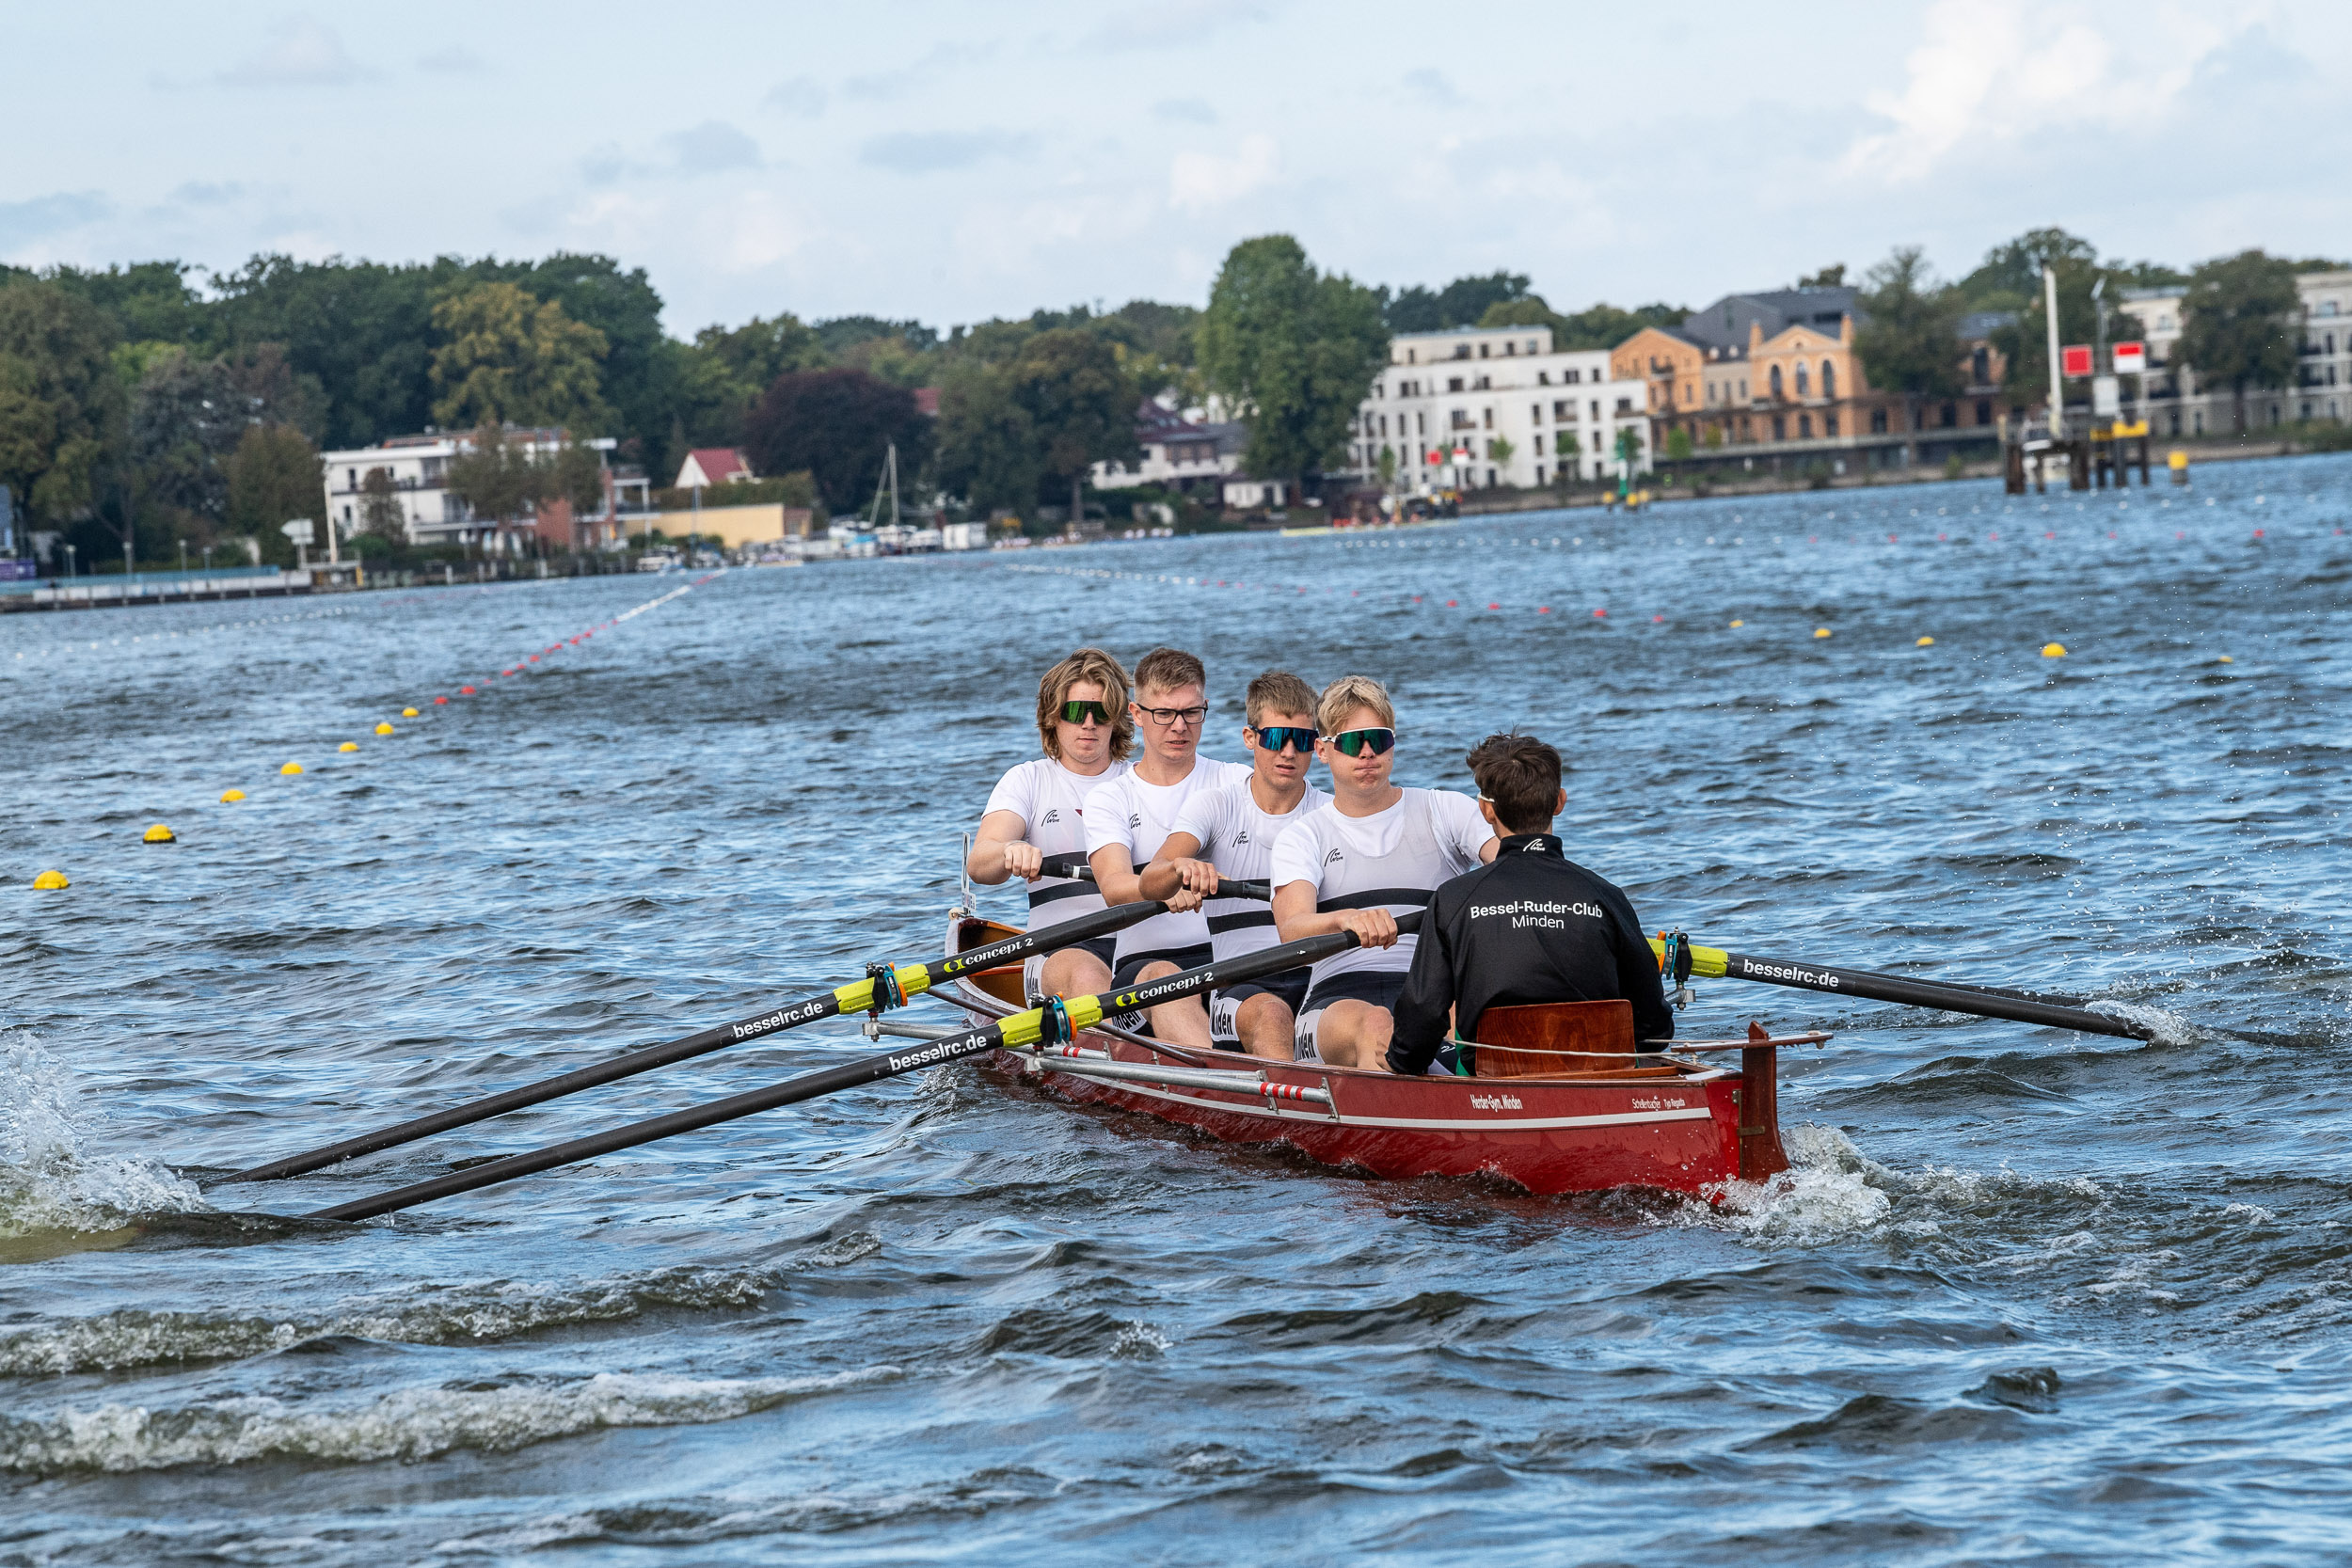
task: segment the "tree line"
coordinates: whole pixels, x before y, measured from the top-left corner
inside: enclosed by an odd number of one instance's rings
[[[501,515],[555,495],[596,506],[597,481],[578,454],[530,462],[491,433],[511,425],[615,436],[617,461],[642,464],[659,484],[693,447],[744,447],[762,474],[789,477],[789,493],[839,512],[870,495],[888,445],[898,447],[901,472],[983,513],[1079,501],[1092,465],[1134,458],[1136,404],[1162,393],[1187,407],[1214,396],[1249,429],[1244,462],[1253,475],[1299,479],[1336,460],[1391,334],[1461,326],[1549,326],[1558,349],[1612,347],[1646,325],[1677,325],[1689,309],[1665,303],[1560,312],[1510,270],[1395,290],[1319,269],[1290,235],[1266,235],[1232,247],[1201,309],[1138,299],[1111,311],[1082,306],[937,330],[917,321],[855,316],[808,322],[785,311],[675,340],[660,327],[661,300],[644,273],[594,254],[395,264],[262,255],[224,275],[168,261],[38,273],[0,266],[0,473],[26,527],[58,531],[92,562],[131,547],[142,561],[169,561],[175,546],[252,539],[271,559],[292,556],[276,525],[323,507],[317,453],[434,429],[486,432],[460,479],[481,510]],[[2238,388],[2282,383],[2294,371],[2295,272],[2313,266],[2249,252],[2181,271],[2100,260],[2087,240],[2041,229],[1996,247],[1965,277],[1937,280],[1915,247],[1899,248],[1863,279],[1860,353],[1876,384],[1918,400],[1957,394],[1963,368],[1951,346],[1968,311],[1994,310],[2013,400],[2030,403],[2046,384],[2039,270],[2053,264],[2069,326],[2090,320],[2091,289],[2179,281],[2188,289],[2182,355],[2206,380]],[[372,492],[363,510],[396,532],[396,500]],[[937,388],[935,420],[915,394]],[[1842,282],[1842,265],[1806,281]]]

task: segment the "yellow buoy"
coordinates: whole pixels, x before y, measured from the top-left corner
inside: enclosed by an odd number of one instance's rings
[[[143,842],[151,844],[171,843],[176,842],[176,836],[167,826],[159,823],[151,826],[145,832]]]
[[[2225,664],[2233,663],[2233,658],[2230,656],[2224,655],[2219,657],[2217,662]]]
[[[1827,639],[1833,635],[1830,627],[1817,627],[1813,635],[1815,639]]]
[[[374,729],[373,733],[380,736],[392,735],[396,733],[394,727],[389,722],[380,722]]]
[[[280,771],[281,776],[298,775],[305,771],[299,763],[289,762],[281,767]]]
[[[1730,629],[1739,629],[1744,627],[1744,620],[1735,619],[1729,623]]]
[[[33,885],[36,890],[60,890],[70,887],[70,882],[63,873],[55,869],[43,871],[36,876]]]
[[[420,710],[415,707],[411,706],[402,709],[402,717],[415,718],[420,716]]]
[[[2067,649],[2060,643],[2054,641],[2044,644],[2041,651],[2043,657],[2055,658],[2066,657]]]
[[[343,752],[356,752],[360,749],[358,743],[352,741],[346,741],[340,744],[338,751]]]
[[[231,788],[224,793],[220,798],[221,802],[226,803],[244,800],[246,797],[242,790]]]
[[[1931,636],[1922,636],[1916,640],[1915,646],[1925,647],[1933,645],[1935,640]]]

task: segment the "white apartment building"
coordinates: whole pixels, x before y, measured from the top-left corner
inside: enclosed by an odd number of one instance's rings
[[[376,446],[321,454],[330,525],[346,540],[360,530],[363,493],[370,475],[380,468],[388,472],[405,518],[407,542],[416,545],[465,544],[480,540],[493,547],[513,548],[517,535],[532,531],[532,522],[510,520],[502,530],[494,520],[474,518],[464,501],[446,488],[449,461],[473,445],[470,431],[392,437]],[[647,482],[642,474],[614,475],[607,460],[607,509],[598,524],[648,511]],[[550,457],[567,439],[562,430],[512,430],[509,436],[533,457]],[[580,443],[603,454],[615,448],[615,439],[604,436]]]
[[[1601,481],[1618,473],[1617,444],[1621,431],[1632,436],[1636,472],[1649,469],[1647,382],[1612,379],[1608,350],[1553,351],[1549,327],[1505,327],[1402,335],[1391,340],[1389,367],[1377,377],[1351,425],[1348,471],[1376,483],[1381,451],[1395,452],[1398,485],[1408,495],[1442,488],[1543,487],[1554,483],[1564,467],[1578,480]]]
[[[2249,431],[2292,420],[2352,419],[2352,271],[2301,274],[2296,280],[2302,306],[2296,386],[2247,390],[2246,418]],[[2178,360],[2185,289],[2174,287],[2125,290],[2120,309],[2138,318],[2144,329],[2150,365],[2144,390],[2126,382],[2122,391],[2133,413],[2144,411],[2154,436],[2230,435],[2234,429],[2234,398],[2228,387],[2201,387],[2193,370]]]

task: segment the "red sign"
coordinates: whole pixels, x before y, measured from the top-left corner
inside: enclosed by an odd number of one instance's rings
[[[2090,376],[2093,372],[2093,353],[2090,344],[2066,345],[2062,350],[2061,370],[2063,375],[2070,378]]]
[[[2145,345],[2143,341],[2134,341],[2116,343],[2112,352],[2112,368],[2115,373],[2144,373],[2146,370]]]

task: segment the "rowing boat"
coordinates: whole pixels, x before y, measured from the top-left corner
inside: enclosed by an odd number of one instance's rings
[[[1482,1022],[1477,1077],[1405,1077],[1313,1062],[1288,1063],[1164,1045],[1107,1025],[1086,1030],[1068,1042],[993,1052],[993,1065],[1023,1081],[1047,1086],[1073,1101],[1141,1113],[1236,1144],[1287,1144],[1315,1161],[1390,1178],[1488,1175],[1545,1195],[1639,1186],[1709,1196],[1734,1180],[1759,1181],[1788,1167],[1776,1117],[1777,1052],[1828,1039],[1826,1033],[1773,1037],[1753,1022],[1745,1038],[1679,1042],[1666,1054],[1632,1055],[1629,1006],[1601,1002],[1490,1009]],[[1024,1008],[1021,968],[1014,964],[958,977],[951,999],[979,1022],[1009,1016]],[[1018,933],[1012,927],[956,911],[949,918],[947,952],[957,954]],[[1624,1008],[1620,1033],[1607,1033],[1594,1010]],[[1716,1065],[1738,1053],[1738,1069]]]

